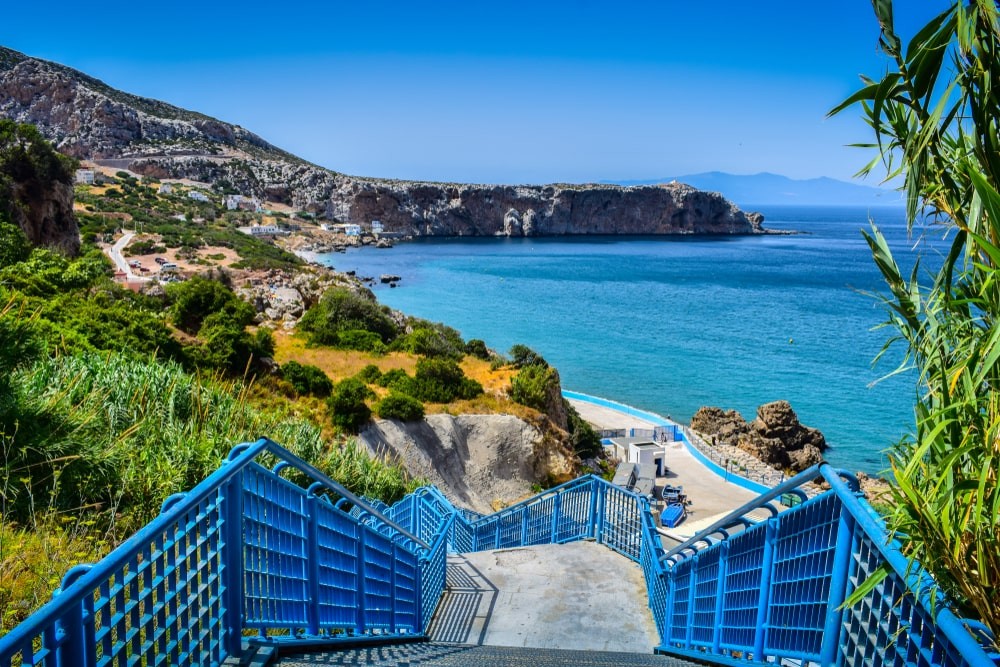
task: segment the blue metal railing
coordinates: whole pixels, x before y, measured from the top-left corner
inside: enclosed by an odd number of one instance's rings
[[[291,644],[328,643],[361,636],[388,641],[424,636],[445,585],[446,554],[592,539],[639,563],[646,579],[649,605],[661,640],[655,650],[719,664],[853,665],[857,664],[995,666],[1000,656],[983,648],[993,641],[981,624],[957,618],[940,598],[932,608],[933,582],[909,565],[869,505],[859,498],[854,478],[821,464],[785,482],[670,550],[664,548],[647,500],[592,475],[573,480],[489,516],[456,509],[439,490],[427,486],[391,506],[357,497],[270,440],[235,447],[228,462],[190,492],[167,499],[159,516],[96,565],[71,569],[51,602],[0,640],[0,667],[31,665],[95,667],[114,664],[215,665],[240,652],[246,630],[258,631],[252,641]],[[888,566],[889,575],[849,608],[843,604],[870,574]],[[832,490],[808,500],[799,486],[821,476]],[[779,514],[772,501],[792,494],[804,501]],[[761,508],[770,508],[772,517],[757,524],[746,515]],[[270,470],[261,465],[262,457],[279,460]]]
[[[256,642],[331,643],[343,638],[420,636],[425,631],[443,588],[445,552],[450,519],[426,525],[419,533],[395,520],[384,504],[366,502],[268,439],[237,446],[219,469],[191,491],[167,499],[159,516],[96,564],[72,568],[49,603],[0,639],[0,666],[43,665],[50,667],[99,667],[122,664],[169,665],[219,665],[227,656],[239,656],[245,630],[256,629]],[[258,462],[266,458],[279,460],[270,471]]]

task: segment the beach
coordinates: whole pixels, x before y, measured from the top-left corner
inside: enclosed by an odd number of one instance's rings
[[[676,442],[668,446],[665,463],[668,469],[667,475],[659,481],[675,486],[682,486],[690,501],[687,518],[674,529],[664,529],[664,534],[675,539],[683,540],[710,525],[726,514],[755,498],[757,494],[725,479],[696,458],[683,443]],[[625,411],[574,398],[567,398],[581,417],[597,429],[651,429],[658,424]]]

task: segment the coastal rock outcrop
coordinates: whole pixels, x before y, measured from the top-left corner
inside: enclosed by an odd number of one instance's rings
[[[716,407],[703,407],[692,417],[691,428],[708,436],[710,442],[735,446],[778,470],[801,471],[821,461],[827,446],[824,436],[819,430],[802,425],[788,401],[776,401],[759,406],[755,419],[748,424],[736,410],[726,411]]]
[[[552,446],[538,428],[512,415],[461,415],[433,414],[418,422],[404,423],[393,420],[376,420],[362,431],[358,438],[374,453],[399,460],[412,475],[430,480],[454,500],[479,512],[490,512],[496,507],[507,505],[531,494],[533,484],[543,483],[552,478],[573,476],[576,464],[572,455]]]
[[[478,185],[385,180],[349,176],[315,166],[279,149],[246,129],[165,103],[124,93],[73,69],[0,47],[0,115],[35,125],[60,151],[107,166],[159,178],[184,178],[208,184],[223,182],[245,195],[278,202],[340,222],[366,224],[379,219],[385,232],[403,236],[527,236],[589,234],[763,234],[761,215],[743,212],[717,193],[703,192],[677,182],[658,186],[566,185]]]

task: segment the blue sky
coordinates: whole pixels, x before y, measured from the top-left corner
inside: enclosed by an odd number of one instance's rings
[[[871,138],[855,111],[827,120],[824,113],[859,86],[858,75],[883,73],[888,61],[876,50],[878,31],[869,0],[802,1],[664,0],[657,2],[393,2],[375,0],[368,2],[38,3],[12,2],[0,27],[0,45],[80,69],[121,89],[199,111],[248,128],[273,143],[318,164],[351,174],[446,181],[527,183],[656,178],[714,170],[736,173],[776,172],[796,178],[827,176],[847,180],[871,155],[845,145]],[[942,0],[896,0],[898,31],[908,35],[948,4]]]

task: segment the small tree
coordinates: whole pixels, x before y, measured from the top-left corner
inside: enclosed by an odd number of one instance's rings
[[[327,402],[333,424],[341,431],[347,433],[357,433],[363,425],[371,419],[371,411],[366,402],[376,395],[362,382],[354,378],[348,378],[336,383]]]
[[[424,405],[418,400],[408,395],[396,392],[391,392],[376,405],[376,414],[383,419],[394,419],[406,422],[418,421],[424,418]]]

